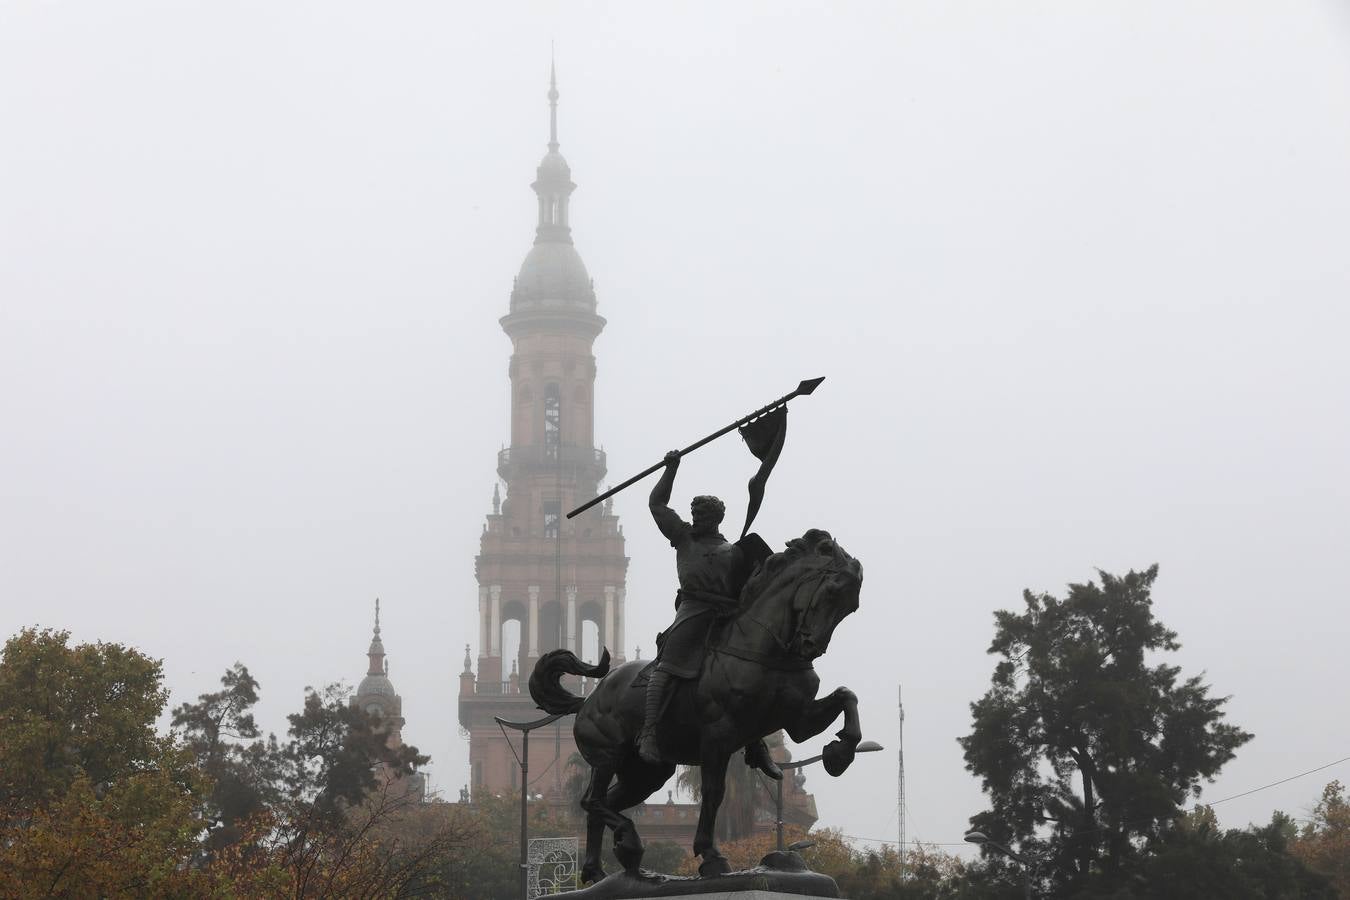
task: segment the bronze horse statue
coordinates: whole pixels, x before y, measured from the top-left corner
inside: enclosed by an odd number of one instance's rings
[[[632,821],[622,812],[645,801],[674,774],[676,763],[701,767],[701,805],[693,851],[702,858],[699,870],[702,877],[726,874],[730,868],[713,839],[716,815],[724,793],[727,767],[733,752],[781,728],[797,743],[824,732],[843,712],[844,726],[824,749],[824,768],[835,777],[850,765],[861,736],[856,694],[843,686],[816,700],[820,682],[811,662],[825,652],[837,623],[858,608],[863,567],[824,531],[811,529],[765,560],[753,573],[741,593],[739,611],[714,632],[698,680],[681,683],[656,731],[664,762],[652,765],[640,759],[635,742],[644,720],[644,692],[638,679],[650,663],[632,660],[610,671],[607,649],[596,666],[587,665],[567,650],[554,650],[540,658],[529,680],[530,695],[548,713],[576,713],[574,736],[580,752],[593,771],[581,805],[587,814],[586,855],[580,878],[587,884],[604,876],[600,858],[605,826],[614,830],[614,853],[627,871],[637,873],[644,847]],[[564,674],[603,679],[585,698],[575,696],[559,683]]]

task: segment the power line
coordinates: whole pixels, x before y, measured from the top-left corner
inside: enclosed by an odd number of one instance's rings
[[[1344,762],[1350,761],[1350,755],[1341,759],[1271,783],[1237,794],[1208,803],[1198,804],[1196,806],[1211,806],[1250,795],[1326,769]]]
[[[1350,755],[1328,763],[1249,790],[1207,803],[1198,803],[1181,812],[1189,812],[1200,807],[1209,807],[1257,793],[1332,767],[1350,761]],[[897,845],[897,841],[893,840],[852,835],[839,832],[840,836],[852,840],[891,845]],[[919,847],[926,846],[966,846],[969,842],[937,842],[905,841],[905,846]],[[1092,831],[1106,830],[1103,826],[1095,829],[1075,831],[1074,834],[1083,834]],[[1135,824],[1139,823],[1122,823],[1122,825]]]

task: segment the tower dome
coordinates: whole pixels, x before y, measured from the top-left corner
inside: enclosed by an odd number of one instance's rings
[[[567,310],[593,315],[595,311],[595,294],[588,271],[573,244],[569,219],[570,196],[576,186],[571,179],[570,167],[558,148],[556,71],[551,69],[549,96],[550,106],[550,138],[547,151],[537,168],[535,181],[530,185],[538,199],[538,221],[534,244],[522,263],[511,294],[511,314],[549,313]]]
[[[388,676],[388,666],[379,623],[379,601],[377,598],[373,635],[367,653],[369,662],[367,673],[358,686],[353,704],[368,711],[376,711],[383,717],[392,719],[401,717],[401,699]]]
[[[593,310],[595,306],[595,295],[589,274],[578,252],[570,241],[566,243],[537,242],[526,255],[516,280],[512,295],[512,310],[533,306],[571,305]]]

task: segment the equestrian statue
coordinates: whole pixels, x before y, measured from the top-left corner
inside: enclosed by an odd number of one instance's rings
[[[824,653],[839,622],[858,608],[863,567],[825,531],[811,528],[776,554],[749,528],[762,499],[764,486],[783,445],[787,399],[812,392],[822,379],[803,382],[798,390],[686,449],[668,453],[661,463],[569,514],[574,515],[659,468],[665,469],[648,502],[657,527],[675,550],[678,584],[675,620],[658,639],[658,659],[629,661],[611,670],[608,649],[590,666],[565,649],[541,656],[528,682],[535,704],[548,713],[575,713],[574,736],[580,753],[592,770],[581,804],[587,819],[586,850],[580,879],[587,884],[605,876],[600,857],[605,827],[614,830],[614,854],[627,872],[637,876],[644,847],[632,820],[623,813],[659,791],[680,764],[700,766],[701,804],[693,848],[702,879],[727,874],[730,868],[715,842],[715,822],[732,756],[743,747],[745,763],[774,778],[782,778],[762,739],[781,728],[796,743],[823,733],[843,714],[844,726],[823,750],[825,771],[836,777],[849,767],[862,736],[855,694],[843,686],[818,699],[819,681],[812,662]],[[720,532],[725,505],[712,496],[695,497],[689,523],[668,506],[681,456],[737,426],[762,467],[750,483],[751,498],[741,538],[731,543]],[[585,698],[574,695],[560,683],[566,675],[601,679]]]

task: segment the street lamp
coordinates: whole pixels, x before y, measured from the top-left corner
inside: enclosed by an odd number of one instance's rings
[[[965,835],[965,841],[983,846],[988,846],[1018,863],[1022,868],[1024,879],[1025,900],[1033,900],[1033,880],[1036,867],[1044,860],[1050,851],[1030,856],[1019,854],[1008,847],[991,839],[983,833],[978,831],[973,831]]]
[[[776,829],[777,833],[776,846],[777,851],[784,851],[783,790],[783,784],[786,779],[786,772],[791,770],[800,768],[823,759],[823,753],[802,760],[777,763],[780,769],[784,771],[785,777],[777,781],[776,798]],[[885,748],[873,741],[863,741],[854,748],[856,753],[880,751]],[[803,849],[807,846],[811,846],[815,842],[796,842],[791,849]]]
[[[498,716],[494,717],[505,738],[508,727],[522,732],[522,751],[517,757],[521,770],[520,854],[521,897],[528,900],[527,819],[527,802],[529,795],[529,770],[528,749],[529,731],[550,724],[571,713],[559,713],[529,722],[512,722]],[[507,743],[514,755],[515,751],[508,738]]]

